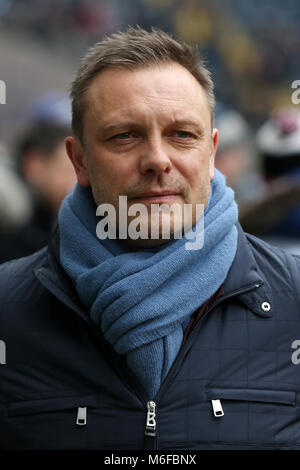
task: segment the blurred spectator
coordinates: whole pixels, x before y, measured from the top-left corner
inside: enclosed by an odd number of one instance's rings
[[[67,126],[71,126],[71,103],[68,95],[56,90],[49,90],[40,96],[33,102],[28,111],[29,115],[29,119],[35,122],[51,122],[61,124]]]
[[[273,181],[274,179],[285,175],[297,178],[300,170],[300,111],[295,107],[283,109],[275,113],[257,132],[257,145],[261,156],[264,175],[267,181]]]
[[[257,132],[257,145],[261,156],[263,171],[266,183],[266,194],[263,198],[245,209],[240,216],[241,223],[245,231],[252,233],[290,251],[300,254],[300,111],[295,108],[285,108],[275,113]]]
[[[27,189],[21,178],[17,175],[14,167],[8,155],[5,147],[0,142],[0,231],[7,232],[14,230],[25,222],[31,216],[32,210],[31,198]]]
[[[19,169],[32,195],[33,205],[33,213],[31,218],[17,229],[0,235],[0,262],[27,255],[39,249],[47,243],[52,229],[56,221],[56,215],[62,200],[75,184],[75,173],[65,151],[64,138],[71,133],[69,127],[59,124],[42,122],[35,124],[28,130],[20,141],[17,151]]]
[[[229,109],[218,103],[216,107],[216,115],[215,124],[219,132],[218,148],[215,160],[215,165],[226,177],[227,184],[234,189],[237,203],[247,202],[254,199],[263,192],[264,185],[261,178],[259,165],[255,149],[253,133],[246,121],[241,114],[234,110]]]

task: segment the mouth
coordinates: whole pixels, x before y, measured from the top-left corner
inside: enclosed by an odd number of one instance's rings
[[[137,200],[140,203],[155,203],[159,204],[164,203],[168,203],[173,201],[180,195],[177,191],[171,190],[167,190],[163,191],[151,191],[139,194],[131,199]]]

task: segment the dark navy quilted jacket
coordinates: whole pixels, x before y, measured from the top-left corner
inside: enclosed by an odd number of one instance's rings
[[[0,266],[0,334],[1,346],[0,385],[0,448],[5,449],[173,449],[300,449],[300,366],[296,348],[300,341],[300,259],[273,247],[252,236],[245,234],[238,225],[239,233],[237,254],[224,285],[224,296],[216,300],[196,325],[182,348],[155,399],[151,401],[126,365],[123,358],[115,353],[81,306],[69,279],[61,268],[57,259],[58,235],[54,235],[48,249],[44,249],[29,257]]]

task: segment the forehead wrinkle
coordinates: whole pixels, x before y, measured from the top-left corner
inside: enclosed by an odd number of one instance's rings
[[[165,112],[163,111],[153,119],[153,115],[148,112],[136,114],[132,117],[131,113],[127,113],[123,116],[118,113],[110,116],[109,119],[105,118],[97,121],[98,125],[97,126],[99,130],[106,131],[116,128],[135,126],[140,127],[144,125],[148,126],[156,122],[162,126],[179,125],[198,127],[198,128],[203,126],[201,115],[178,113],[177,109],[174,114],[169,112]]]
[[[155,97],[149,95],[140,97],[138,96],[133,96],[133,99],[128,98],[128,96],[124,97],[124,101],[122,101],[115,99],[110,100],[105,97],[104,100],[100,99],[96,100],[91,100],[90,102],[93,109],[93,114],[99,114],[98,119],[101,119],[101,107],[108,108],[108,109],[104,110],[109,113],[109,108],[113,109],[113,114],[120,115],[120,113],[126,116],[130,116],[134,112],[144,111],[142,109],[143,106],[155,106],[159,105],[163,102],[175,106],[179,104],[186,105],[190,101],[191,105],[195,106],[195,102],[191,99],[187,99],[187,97],[179,98],[172,98],[159,96]],[[124,113],[121,111],[124,110]]]
[[[153,119],[151,108],[155,107],[154,111],[159,120],[165,118],[164,114],[175,123],[178,120],[192,120],[199,123],[203,122],[204,107],[206,107],[206,99],[202,100],[203,92],[200,88],[197,92],[200,101],[195,100],[192,87],[191,96],[187,93],[182,94],[185,87],[176,87],[175,91],[164,86],[155,86],[148,90],[142,86],[132,87],[128,92],[128,88],[124,93],[113,94],[108,86],[98,87],[99,82],[95,81],[88,91],[88,100],[87,107],[95,121],[100,126],[108,125],[113,122],[117,123],[124,119],[128,121],[132,119],[135,121],[139,119],[148,120]],[[193,112],[188,117],[186,107],[190,102],[191,110],[197,110],[197,113]],[[170,112],[170,108],[164,112],[163,105],[165,103],[170,107],[175,109]],[[165,96],[171,92],[175,96]],[[176,94],[177,88],[181,92]],[[175,108],[179,105],[179,109]]]
[[[132,72],[131,89],[126,89],[124,94],[116,96],[108,85],[109,84],[101,82],[101,74],[99,78],[101,85],[99,87],[99,81],[95,80],[87,91],[88,101],[97,108],[97,103],[102,103],[107,106],[112,106],[116,109],[121,108],[123,103],[124,106],[128,106],[128,102],[133,102],[137,103],[142,102],[159,102],[176,103],[180,102],[185,103],[189,102],[195,106],[195,91],[199,98],[199,104],[202,104],[202,98],[206,99],[205,93],[198,82],[194,83],[188,83],[188,87],[185,82],[173,83],[169,86],[164,83],[156,83],[155,80],[149,84],[141,83],[138,81],[138,77]]]
[[[161,106],[157,107],[157,101],[160,106],[162,100],[155,100],[155,103],[151,100],[140,99],[142,100],[137,100],[133,103],[126,101],[122,104],[116,107],[111,107],[112,111],[107,110],[104,116],[101,112],[101,108],[94,105],[93,106],[95,114],[99,110],[98,120],[104,124],[112,119],[119,118],[128,120],[135,119],[137,115],[143,116],[151,118],[155,115],[159,116],[164,114],[174,120],[196,120],[201,116],[197,114],[199,113],[192,110],[198,107],[197,106],[187,110],[186,107],[186,100],[168,100],[172,108],[165,109]],[[154,115],[151,113],[149,108],[153,108]],[[177,104],[182,104],[182,107],[177,108]],[[201,111],[202,107],[201,105],[197,111]]]

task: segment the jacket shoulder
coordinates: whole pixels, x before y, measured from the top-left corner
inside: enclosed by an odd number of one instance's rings
[[[11,292],[16,299],[20,296],[22,291],[28,293],[28,289],[33,283],[37,282],[33,272],[34,268],[38,267],[44,260],[47,255],[47,247],[45,247],[33,254],[25,257],[13,260],[0,264],[0,299],[7,299]]]
[[[245,233],[250,249],[260,269],[268,280],[269,284],[273,290],[288,291],[292,290],[294,295],[298,295],[300,303],[300,256],[289,252],[281,248],[274,246],[255,236],[247,233]]]

